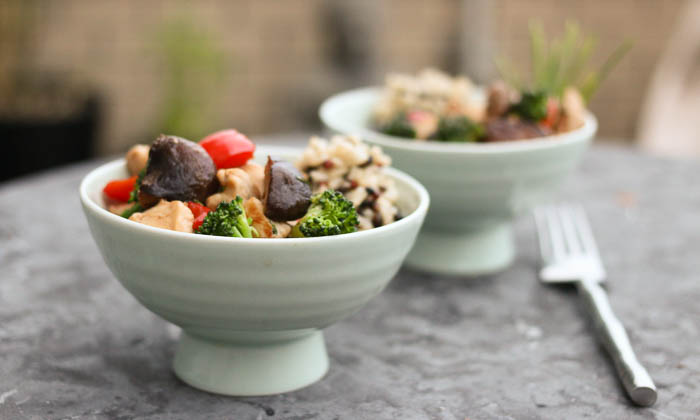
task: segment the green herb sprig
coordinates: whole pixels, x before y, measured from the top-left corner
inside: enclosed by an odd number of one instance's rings
[[[551,96],[560,97],[568,86],[573,86],[578,89],[587,103],[611,71],[631,49],[633,45],[631,41],[627,40],[615,48],[612,52],[598,69],[592,69],[590,62],[597,43],[595,37],[583,34],[577,22],[569,21],[565,26],[563,37],[547,41],[547,36],[541,24],[534,22],[530,23],[530,40],[531,72],[529,80],[524,77],[511,60],[504,58],[499,59],[496,63],[499,71],[504,80],[519,91],[542,92]]]

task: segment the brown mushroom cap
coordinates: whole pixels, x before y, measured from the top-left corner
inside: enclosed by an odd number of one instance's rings
[[[145,208],[155,205],[160,199],[186,201],[197,201],[204,202],[208,196],[215,192],[218,187],[218,182],[216,178],[216,168],[209,154],[198,144],[183,138],[161,134],[154,142],[150,149],[148,166],[140,187],[138,201]]]
[[[525,121],[518,118],[500,117],[486,121],[486,141],[488,142],[521,140],[547,136],[553,134],[550,128],[528,121]]]
[[[310,203],[311,189],[308,183],[304,181],[303,175],[289,162],[278,160],[274,160],[268,156],[268,161],[265,170],[265,174],[263,198],[264,210],[265,216],[274,221],[286,221],[299,219],[305,215]]]

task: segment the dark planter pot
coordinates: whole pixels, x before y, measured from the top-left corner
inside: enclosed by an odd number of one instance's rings
[[[86,159],[93,156],[97,135],[99,119],[99,102],[97,97],[90,97],[78,111],[69,116],[57,119],[28,118],[16,119],[5,117],[0,117],[0,144],[2,148],[0,154],[0,182],[26,174]]]

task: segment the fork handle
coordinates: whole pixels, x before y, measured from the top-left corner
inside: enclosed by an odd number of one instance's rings
[[[633,350],[624,327],[613,311],[606,293],[597,281],[579,281],[577,284],[578,290],[588,309],[600,339],[613,361],[619,377],[631,400],[639,406],[652,406],[657,399],[657,390],[650,376],[647,371],[638,360]]]

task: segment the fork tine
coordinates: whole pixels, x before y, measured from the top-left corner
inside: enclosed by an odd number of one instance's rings
[[[533,212],[536,225],[541,257],[544,262],[549,262],[553,260],[553,256],[551,243],[551,239],[546,221],[546,216],[542,207],[536,207]]]
[[[595,256],[599,258],[599,252],[586,214],[582,206],[577,205],[572,208],[576,228],[581,239],[584,252]]]
[[[557,260],[565,257],[566,251],[561,224],[557,215],[556,209],[551,206],[545,207],[545,212],[549,234],[551,241],[552,259]]]
[[[580,239],[579,241],[577,230],[575,226],[574,216],[574,212],[571,206],[567,205],[560,205],[558,211],[561,220],[565,241],[568,249],[571,254],[581,254],[583,250]]]

